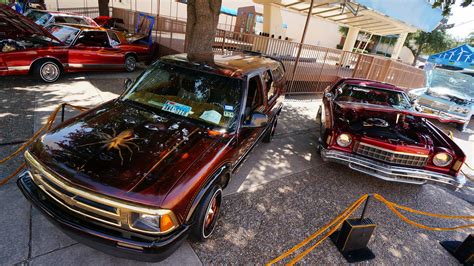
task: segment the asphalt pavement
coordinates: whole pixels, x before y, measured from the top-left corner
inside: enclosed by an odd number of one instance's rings
[[[354,172],[340,165],[323,162],[316,151],[316,137],[317,131],[314,120],[321,99],[310,96],[291,97],[286,101],[273,143],[260,143],[241,167],[225,191],[224,206],[215,234],[205,243],[187,242],[169,258],[158,264],[189,265],[212,264],[262,264],[271,260],[320,228],[361,195],[367,193],[378,193],[390,200],[417,209],[431,212],[458,215],[474,215],[473,198],[474,193],[472,189],[454,192],[446,188],[434,185],[415,186],[388,182]],[[41,84],[26,77],[9,77],[0,79],[0,143],[19,142],[29,137],[44,122],[48,115],[59,103],[64,102],[86,106],[93,106],[118,96],[121,92],[126,77],[136,78],[140,71],[129,74],[121,73],[97,73],[68,75],[55,84]],[[89,248],[72,240],[53,226],[23,198],[13,179],[0,189],[0,219],[2,240],[0,244],[0,265],[20,264],[43,265],[135,265],[136,261],[119,259]],[[457,261],[438,244],[443,240],[462,240],[473,230],[463,230],[455,232],[436,232],[419,229],[406,224],[395,216],[382,204],[372,200],[366,215],[378,224],[369,246],[376,256],[369,264],[431,264],[457,265]],[[345,260],[330,241],[326,240],[322,245],[308,254],[302,262],[309,264],[346,264]],[[474,121],[467,133],[458,133],[448,126],[441,126],[454,131],[456,140],[469,156],[469,161],[473,165]],[[467,223],[414,216],[409,217],[429,225],[444,227]],[[0,166],[0,178],[6,177],[23,159],[18,158],[7,164]],[[0,158],[4,157],[16,148],[18,144],[0,146]],[[76,112],[68,111],[67,116],[74,116]]]

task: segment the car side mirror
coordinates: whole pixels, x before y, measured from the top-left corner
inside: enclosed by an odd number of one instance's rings
[[[250,121],[244,123],[243,127],[248,128],[257,128],[264,127],[268,125],[268,116],[265,114],[258,112],[254,112],[251,117]]]
[[[330,92],[326,92],[325,95],[325,96],[327,99],[332,101],[334,98],[334,94]]]
[[[131,87],[133,82],[130,78],[128,78],[124,81],[123,90],[121,94],[121,96],[124,96],[128,91]]]

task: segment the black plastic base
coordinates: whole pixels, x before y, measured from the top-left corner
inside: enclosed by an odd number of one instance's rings
[[[465,265],[473,265],[474,263],[471,261],[473,260],[466,262],[467,261],[463,261],[459,258],[457,252],[456,254],[456,250],[464,243],[460,241],[440,241],[441,246],[444,248],[454,257],[461,263]]]
[[[367,247],[361,249],[345,252],[340,251],[341,253],[348,263],[354,263],[358,262],[371,260],[375,258],[375,254],[368,248]],[[330,237],[330,238],[337,247],[337,242],[339,235],[340,231],[335,231]]]

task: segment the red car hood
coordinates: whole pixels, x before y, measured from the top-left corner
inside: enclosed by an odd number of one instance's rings
[[[168,193],[180,179],[200,158],[208,153],[219,141],[208,136],[206,129],[195,124],[176,120],[176,117],[157,115],[122,102],[111,102],[87,113],[67,123],[61,125],[57,128],[41,137],[30,149],[30,153],[49,169],[75,185],[114,197],[122,198],[137,202],[158,205],[163,201]],[[114,137],[116,145],[112,144]]]
[[[29,37],[35,35],[45,36],[52,39],[57,42],[62,43],[44,28],[38,25],[31,20],[24,16],[20,14],[8,6],[0,3],[0,39],[15,39],[23,37]]]

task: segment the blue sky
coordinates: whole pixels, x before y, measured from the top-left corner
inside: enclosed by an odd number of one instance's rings
[[[447,31],[449,34],[458,39],[462,39],[467,37],[470,32],[474,32],[474,4],[468,7],[462,8],[459,4],[462,0],[458,0],[456,6],[452,7],[452,14],[449,19],[448,23],[454,23],[455,27]]]

